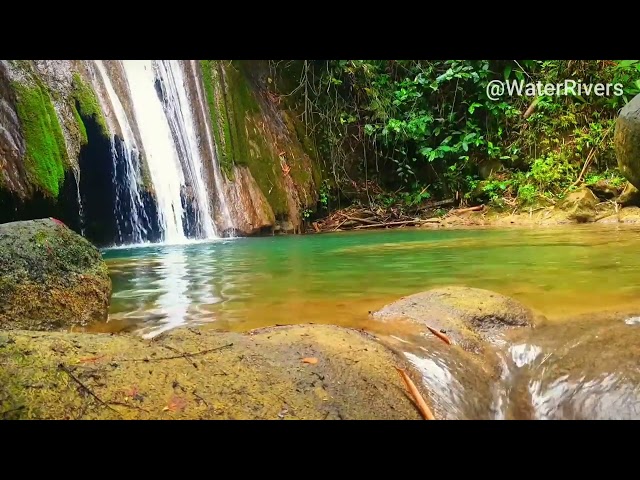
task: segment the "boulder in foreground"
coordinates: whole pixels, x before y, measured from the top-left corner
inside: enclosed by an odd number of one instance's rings
[[[0,224],[0,329],[56,330],[107,319],[111,284],[106,265],[96,247],[55,219],[33,220]]]
[[[10,331],[0,333],[0,418],[85,419],[421,419],[420,415],[407,395],[407,391],[395,367],[406,368],[428,404],[431,400],[422,387],[420,379],[405,360],[381,344],[372,336],[359,331],[324,325],[302,325],[262,329],[249,334],[223,333],[210,330],[178,329],[150,340],[124,335]]]

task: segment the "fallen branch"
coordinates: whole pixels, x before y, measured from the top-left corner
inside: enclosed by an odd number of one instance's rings
[[[379,223],[371,225],[360,225],[353,228],[357,229],[372,228],[376,228],[392,226],[407,225],[411,224],[434,223],[440,223],[440,219],[427,219],[425,220],[411,220],[392,222],[383,223]]]
[[[615,123],[609,127],[600,140],[591,150],[588,155],[583,167],[578,177],[574,183],[564,191],[566,192],[572,187],[577,185],[582,182],[582,178],[586,172],[596,152],[600,145],[604,140],[607,136]]]
[[[405,371],[401,368],[395,367],[399,373],[403,380],[409,392],[413,398],[416,405],[422,416],[426,420],[436,420],[433,414],[427,405],[424,399],[413,382]]]
[[[162,345],[162,348],[163,347],[178,354],[188,362],[195,368],[197,369],[198,368],[197,364],[193,361],[183,352],[175,348],[168,345]]]
[[[233,346],[233,342],[229,344],[218,347],[197,352],[192,353],[186,352],[180,355],[171,356],[155,358],[133,359],[124,359],[120,361],[140,361],[144,362],[157,361],[167,360],[181,358],[197,356],[202,355]]]
[[[455,199],[453,198],[449,198],[451,199],[447,199],[428,203],[426,206],[428,208],[439,207],[437,206],[451,205],[455,203]]]
[[[63,363],[58,364],[58,368],[64,372],[76,383],[87,393],[91,396],[100,404],[106,407],[116,413],[120,416],[122,416],[118,411],[113,408],[108,404],[101,399],[89,388],[74,375]]]
[[[484,209],[484,205],[480,205],[478,206],[477,206],[466,208],[455,210],[449,212],[449,215],[457,215],[463,213],[471,212],[476,211],[480,211]]]
[[[333,230],[333,231],[337,231],[342,225],[348,221],[346,218],[345,220],[336,226]]]
[[[448,336],[441,332],[429,326],[427,326],[428,330],[437,337],[449,345],[453,344],[452,343]]]
[[[361,218],[349,216],[341,213],[341,215],[347,219],[348,220],[370,224],[376,224],[377,222],[373,220],[370,219],[372,218]]]

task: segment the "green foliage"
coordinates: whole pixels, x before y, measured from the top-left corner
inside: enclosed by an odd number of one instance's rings
[[[81,117],[92,118],[98,124],[102,132],[105,136],[109,136],[108,128],[101,107],[97,98],[91,87],[86,84],[82,79],[79,74],[74,73],[72,83],[72,96],[75,101],[74,109],[74,116],[76,117],[83,140],[86,144],[86,128]]]
[[[52,102],[47,90],[39,81],[32,86],[28,86],[18,83],[13,84],[16,95],[16,105],[26,144],[25,165],[30,182],[45,194],[57,198],[59,193],[59,189],[64,179],[65,169],[68,164],[66,148],[62,131]]]
[[[586,161],[587,175],[610,171],[616,168],[612,129],[619,108],[640,90],[640,61],[524,60],[337,60],[333,61],[304,61],[299,85],[290,93],[309,129],[320,138],[320,154],[329,159],[328,169],[338,184],[349,185],[354,178],[373,178],[387,190],[396,191],[395,200],[413,206],[428,198],[475,198],[480,180],[480,166],[485,162],[502,162],[501,177],[490,179],[480,190],[493,202],[503,197],[516,198],[522,203],[531,203],[541,196],[559,196],[577,180]],[[494,80],[550,83],[557,84],[571,79],[584,85],[600,83],[621,84],[625,95],[598,96],[572,95],[530,97],[504,94],[499,100],[487,97],[487,85]],[[376,198],[382,205],[393,201],[383,195]]]

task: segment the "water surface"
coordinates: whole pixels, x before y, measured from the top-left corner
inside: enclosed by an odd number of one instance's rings
[[[155,245],[144,247],[111,249],[104,252],[113,282],[113,293],[108,330],[126,329],[149,335],[184,324],[210,324],[216,328],[239,331],[276,324],[327,323],[361,328],[368,325],[367,313],[402,296],[442,285],[463,285],[489,289],[511,296],[540,311],[553,321],[591,312],[615,309],[640,312],[640,228],[631,226],[571,226],[558,228],[443,230],[420,229],[234,239],[174,246]]]

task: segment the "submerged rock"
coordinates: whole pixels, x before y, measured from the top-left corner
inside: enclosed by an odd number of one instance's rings
[[[430,290],[405,297],[373,313],[372,318],[380,321],[409,320],[445,333],[453,342],[470,351],[479,352],[484,350],[483,341],[494,338],[496,333],[510,327],[533,327],[542,317],[519,302],[503,295],[491,291],[467,287],[451,286]]]
[[[111,282],[100,253],[91,243],[55,219],[40,219],[36,220],[9,223],[0,225],[0,329],[52,330],[106,319],[111,291]]]
[[[590,189],[586,187],[583,187],[570,194],[563,200],[559,206],[560,209],[566,211],[569,219],[580,223],[593,222],[596,217],[596,206],[598,203],[598,199]]]
[[[428,404],[431,400],[408,363],[381,344],[372,336],[359,331],[324,325],[301,325],[263,329],[244,334],[216,332],[212,330],[178,329],[148,341],[134,336],[51,332],[0,332],[0,402],[0,418],[79,419],[419,419],[420,415],[406,393],[406,389],[395,367],[407,368]]]
[[[636,188],[640,188],[640,95],[638,95],[622,108],[616,122],[614,137],[614,146],[619,168],[622,173]]]

